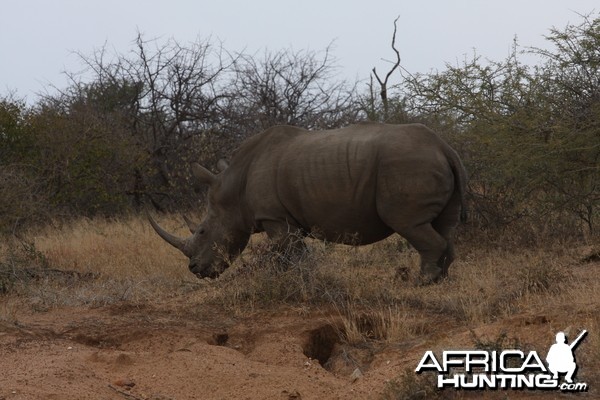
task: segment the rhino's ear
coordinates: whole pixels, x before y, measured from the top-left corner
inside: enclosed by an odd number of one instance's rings
[[[223,172],[225,170],[229,167],[229,163],[224,159],[220,159],[217,163],[217,170],[218,168],[219,172]]]
[[[212,185],[217,179],[215,175],[204,167],[197,163],[192,163],[192,170],[194,177],[200,181],[200,182],[205,184]]]

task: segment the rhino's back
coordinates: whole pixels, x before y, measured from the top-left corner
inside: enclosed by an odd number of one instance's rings
[[[452,182],[444,183],[448,175],[448,168],[444,158],[440,138],[422,125],[408,125],[360,124],[337,130],[314,132],[292,129],[276,130],[264,138],[264,144],[255,148],[253,161],[248,169],[247,188],[248,200],[256,220],[287,219],[291,223],[308,230],[315,230],[329,240],[339,241],[343,236],[362,243],[375,242],[394,232],[379,218],[378,203],[396,207],[400,205],[389,203],[410,201],[414,203],[411,213],[426,212],[420,209],[434,197],[439,204],[444,203],[451,192]],[[437,212],[435,206],[428,214]]]

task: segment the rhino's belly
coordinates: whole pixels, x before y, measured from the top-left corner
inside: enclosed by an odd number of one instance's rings
[[[384,239],[393,233],[394,231],[384,224],[378,216],[374,213],[347,213],[333,210],[329,213],[325,213],[319,218],[310,218],[305,223],[304,228],[316,237],[330,242],[354,245],[367,244],[373,243]]]
[[[376,231],[362,232],[349,230],[345,233],[341,233],[332,231],[321,237],[318,233],[313,233],[315,237],[323,239],[330,242],[352,245],[364,245],[373,243],[384,239],[391,235],[391,234],[395,232],[387,227],[383,226],[381,230]]]

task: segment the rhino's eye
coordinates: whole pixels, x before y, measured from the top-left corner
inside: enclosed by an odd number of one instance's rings
[[[205,232],[204,228],[199,228],[197,232],[197,233],[201,235],[205,233]]]

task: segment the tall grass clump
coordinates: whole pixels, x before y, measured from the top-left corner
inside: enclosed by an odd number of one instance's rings
[[[337,316],[341,323],[338,333],[342,342],[352,345],[359,345],[368,341],[374,341],[391,344],[410,340],[429,331],[429,320],[418,313],[413,312],[405,307],[396,305],[364,306],[358,306],[348,302],[342,309],[337,309]]]

